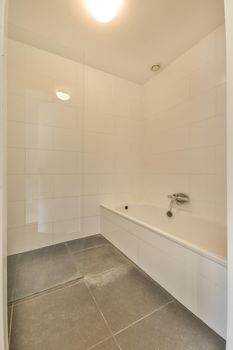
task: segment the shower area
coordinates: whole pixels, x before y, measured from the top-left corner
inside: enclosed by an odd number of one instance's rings
[[[72,1],[68,4],[55,0],[33,4],[27,0],[9,0],[7,59],[7,230],[8,272],[8,333],[10,350],[155,350],[221,350],[225,350],[227,307],[227,264],[226,133],[226,39],[224,20],[224,4],[222,0],[189,2],[184,6],[183,0],[178,0],[176,5],[166,0],[153,19],[154,1],[148,0],[148,6],[141,8],[139,0],[135,5],[142,14],[132,10],[132,1],[126,1],[116,18],[110,23],[110,34],[107,23],[99,25],[84,8],[83,1]],[[136,50],[148,52],[153,40],[146,42],[146,34],[153,28],[158,48],[150,58]],[[140,18],[148,20],[148,28],[143,32],[139,27]],[[144,41],[134,45],[129,38],[138,36],[140,31]],[[127,55],[115,55],[121,48]],[[131,12],[130,27],[125,24]],[[191,32],[180,37],[185,28]],[[76,21],[79,21],[78,31],[74,31]],[[140,71],[140,61],[147,63]],[[135,53],[135,63],[129,60]],[[182,7],[183,15],[178,17]]]

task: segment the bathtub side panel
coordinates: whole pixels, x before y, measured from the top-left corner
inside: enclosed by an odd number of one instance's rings
[[[100,229],[101,234],[120,250],[129,258],[136,264],[138,264],[138,252],[139,242],[136,236],[132,235],[130,231],[128,231],[118,224],[118,220],[117,216],[113,213],[109,212],[105,209],[101,208],[101,212]],[[127,227],[127,222],[126,225]]]
[[[101,233],[113,244],[119,249],[151,277],[171,294],[180,302],[222,337],[226,339],[226,287],[227,283],[226,274],[226,267],[204,257],[181,245],[151,231],[105,208],[101,208]]]

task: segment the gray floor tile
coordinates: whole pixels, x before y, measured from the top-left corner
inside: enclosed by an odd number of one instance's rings
[[[167,303],[171,300],[171,296],[166,293],[163,289],[146,276],[134,266],[126,266],[117,270],[106,273],[87,279],[86,282],[91,292],[94,296],[100,308],[108,322],[113,332],[119,331],[120,330],[147,314]]]
[[[12,319],[11,340],[10,350],[85,350],[90,348],[94,350],[120,350],[117,345],[89,293],[91,292],[113,332],[119,332],[116,336],[122,350],[221,350],[225,349],[225,341],[217,335],[176,301],[166,305],[173,298],[137,268],[122,254],[100,235],[89,237],[9,257],[8,262],[8,295],[9,301],[21,298],[58,286],[58,288],[15,305]],[[76,279],[84,274],[89,291],[82,280],[60,289],[59,285]],[[147,317],[142,318],[161,306],[160,310]],[[12,309],[11,305],[8,310],[9,320]]]
[[[44,248],[21,254],[20,255],[17,265],[17,274],[15,286],[14,300],[17,300],[41,291],[46,290],[57,285],[73,280],[81,276],[81,272],[78,272],[68,252],[67,248],[64,244],[60,244]],[[11,274],[11,270],[9,270],[9,274]]]
[[[85,250],[80,252],[74,253],[73,256],[74,260],[76,263],[77,268],[81,271],[82,275],[86,276],[92,274],[98,274],[125,264],[129,264],[131,261],[121,254],[117,249],[110,245],[103,245],[103,246]]]
[[[17,270],[19,258],[20,255],[11,255],[13,256],[8,256],[7,261],[7,280],[8,298],[8,302],[10,302],[14,300],[15,287],[17,272]]]
[[[225,350],[225,341],[216,334],[177,302],[173,302],[164,308],[150,316],[135,324],[116,336],[118,342],[123,350],[204,350]]]
[[[71,241],[70,241],[66,243],[71,252],[76,252],[91,248],[101,246],[109,243],[102,235],[98,234],[99,235],[95,235],[88,237]]]
[[[85,350],[110,336],[110,333],[101,315],[97,309],[84,283],[81,281],[74,285],[44,294],[43,296],[38,296],[26,302],[20,303],[14,307],[14,314],[12,326],[11,341],[11,350]]]
[[[105,341],[102,343],[90,349],[93,350],[119,350],[119,348],[117,344],[116,343],[113,338],[112,338]]]

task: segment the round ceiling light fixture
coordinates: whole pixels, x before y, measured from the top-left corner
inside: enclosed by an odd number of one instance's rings
[[[161,64],[156,63],[158,64],[153,64],[150,69],[151,69],[152,72],[158,72],[161,68]]]
[[[88,7],[93,17],[98,21],[104,23],[110,22],[117,14],[122,4],[123,0],[85,0]]]
[[[63,91],[56,91],[56,94],[57,98],[63,101],[67,101],[70,100],[70,95],[67,93]]]

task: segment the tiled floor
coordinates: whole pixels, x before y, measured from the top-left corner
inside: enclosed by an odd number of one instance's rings
[[[211,330],[182,306],[101,236],[97,235],[92,237],[9,257],[9,332],[11,350],[145,350],[225,350],[225,342]]]

